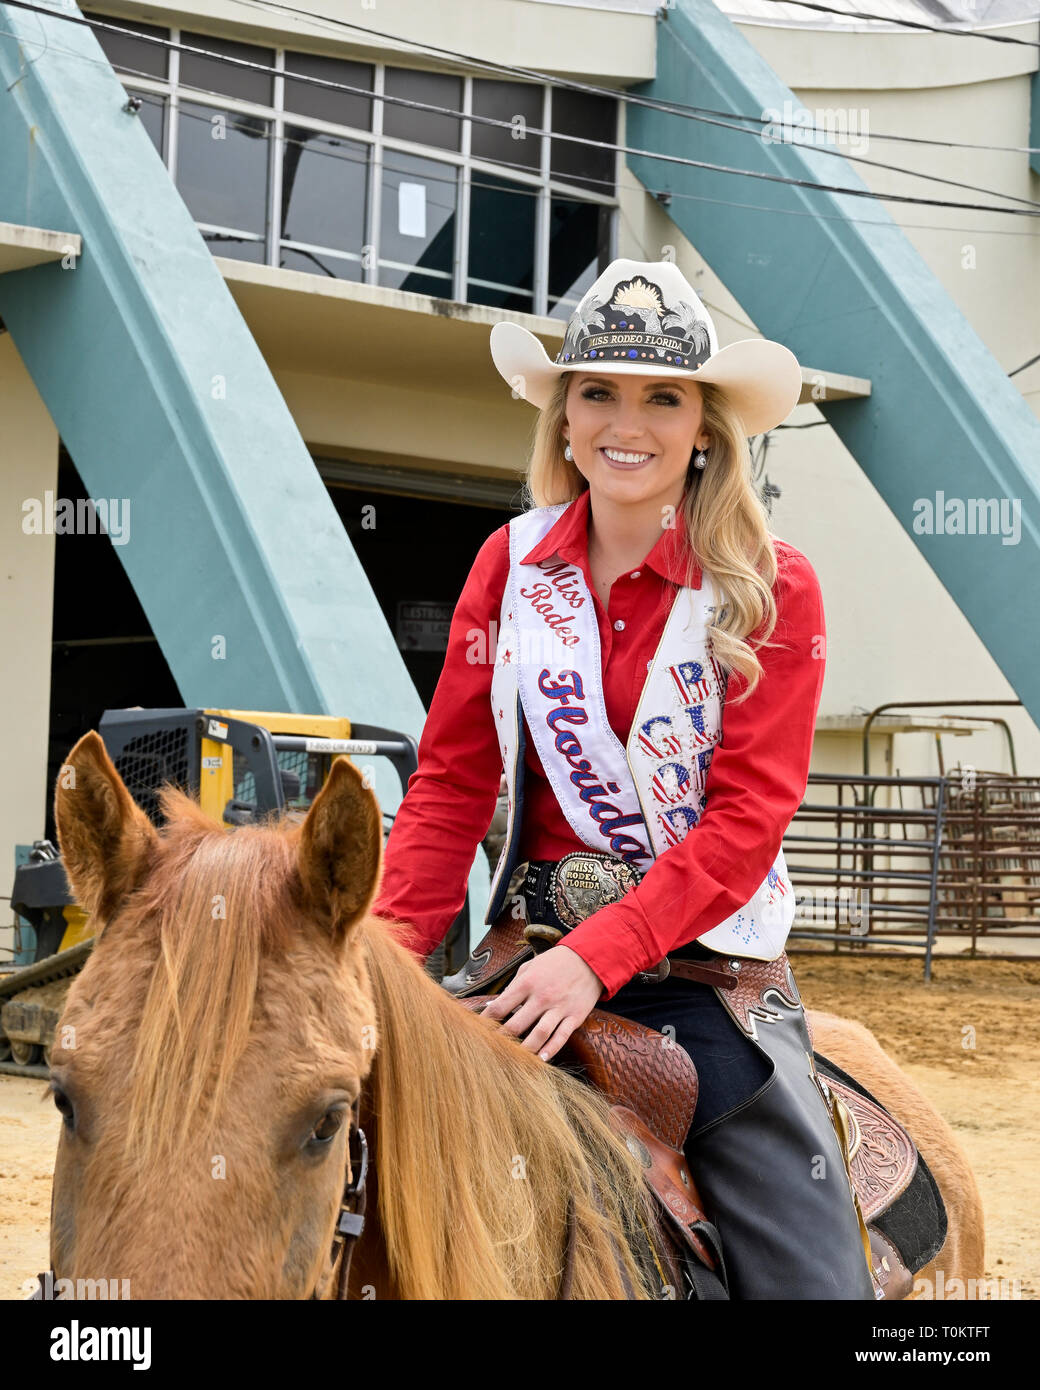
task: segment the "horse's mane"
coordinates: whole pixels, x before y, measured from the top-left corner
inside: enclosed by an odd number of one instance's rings
[[[632,1296],[647,1297],[645,1232],[650,1208],[640,1166],[610,1129],[604,1098],[571,1075],[547,1065],[497,1025],[470,1012],[435,983],[379,919],[369,918],[363,928],[379,1021],[379,1045],[369,1087],[378,1136],[376,1148],[380,1221],[391,1267],[405,1299],[553,1298],[560,1278],[567,1194],[574,1196],[578,1246],[573,1298],[624,1298],[628,1279]],[[618,1271],[617,1231],[625,1231],[624,1277]]]
[[[395,1288],[406,1299],[552,1298],[561,1278],[569,1196],[576,1241],[572,1298],[651,1297],[656,1279],[646,1240],[650,1206],[640,1166],[610,1128],[604,1099],[569,1074],[547,1065],[490,1021],[473,1014],[433,981],[384,920],[369,915],[358,924],[377,1012],[378,1048],[362,1101],[373,1138],[379,1223]],[[219,1114],[220,1102],[251,1036],[263,958],[290,948],[301,923],[290,893],[299,826],[281,819],[228,832],[175,786],[160,793],[166,849],[132,903],[161,945],[143,1008],[130,1084],[127,1144],[153,1162],[179,1143],[204,1132],[206,1117]]]

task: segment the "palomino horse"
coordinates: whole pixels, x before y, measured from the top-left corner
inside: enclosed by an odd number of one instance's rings
[[[611,1126],[603,1098],[568,1073],[546,1064],[489,1020],[458,1005],[368,910],[378,884],[382,853],[381,816],[357,769],[340,757],[303,821],[280,820],[228,830],[176,787],[163,788],[161,833],[134,803],[96,732],[78,741],[58,779],[54,807],[69,885],[96,925],[95,950],[71,990],[52,1053],[52,1090],[64,1120],[54,1174],[51,1257],[56,1279],[127,1280],[133,1298],[301,1298],[330,1295],[332,1240],[348,1165],[352,1107],[357,1100],[373,1159],[366,1226],[351,1268],[351,1296],[411,1299],[557,1298],[566,1249],[572,1298],[660,1297],[645,1233],[652,1226],[641,1167]],[[951,1243],[960,1251],[958,1185],[972,1185],[938,1116],[919,1098],[937,1145],[926,1152],[950,1208]],[[827,1051],[865,1081],[883,1102],[903,1077],[886,1057],[876,1073],[838,1050],[828,1036]],[[918,1134],[925,1128],[904,1110],[901,1117]]]

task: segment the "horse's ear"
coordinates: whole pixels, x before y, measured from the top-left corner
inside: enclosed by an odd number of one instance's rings
[[[383,841],[381,812],[374,793],[366,786],[359,771],[344,755],[334,759],[328,778],[309,809],[300,831],[297,867],[305,908],[320,922],[327,926],[337,943],[343,940],[352,926],[367,912],[378,887],[382,863]]]
[[[99,734],[92,730],[79,739],[60,769],[56,782],[54,812],[57,835],[67,879],[78,904],[97,921],[94,929],[99,933],[124,896],[138,886],[145,875],[159,839],[155,827],[134,801],[111,760]]]

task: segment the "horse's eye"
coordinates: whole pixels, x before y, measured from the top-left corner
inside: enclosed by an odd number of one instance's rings
[[[310,1137],[310,1144],[315,1145],[322,1145],[330,1143],[342,1126],[346,1112],[344,1108],[338,1107],[326,1111],[319,1122],[315,1126]]]
[[[57,1086],[52,1086],[52,1094],[56,1108],[62,1116],[65,1123],[71,1128],[74,1122],[74,1109],[71,1101],[66,1093]]]

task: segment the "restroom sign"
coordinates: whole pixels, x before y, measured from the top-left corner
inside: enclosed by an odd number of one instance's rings
[[[396,640],[400,651],[446,651],[453,607],[450,603],[433,601],[410,601],[402,600],[397,603]]]

